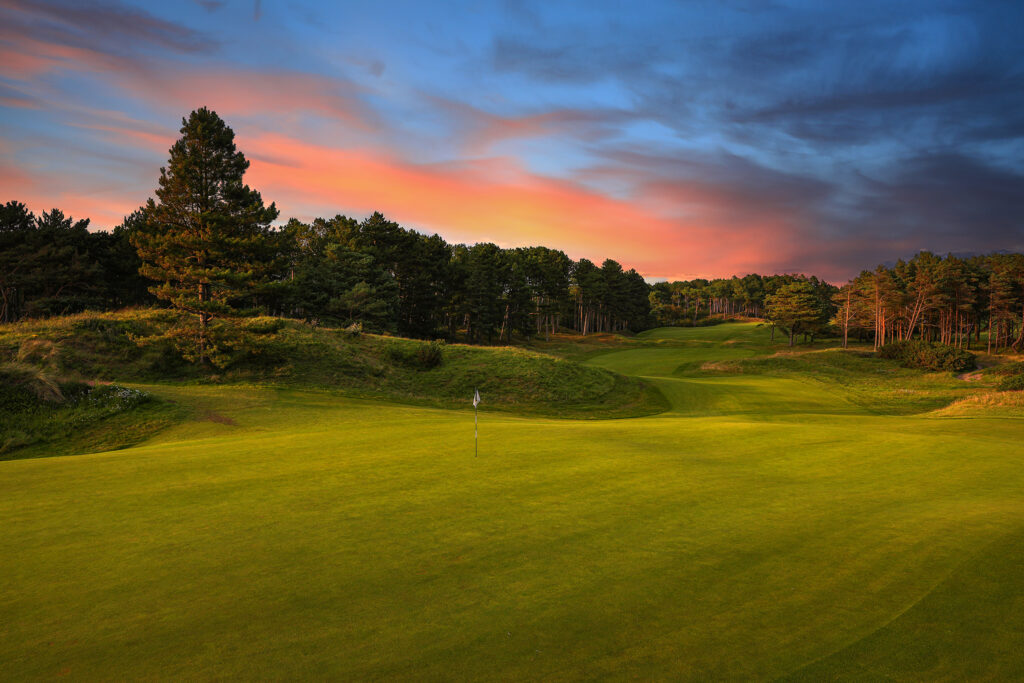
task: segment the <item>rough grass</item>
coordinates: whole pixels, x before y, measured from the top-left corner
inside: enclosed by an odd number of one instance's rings
[[[935,411],[934,415],[947,417],[962,416],[980,416],[991,417],[1008,415],[1013,416],[1021,416],[1024,412],[1024,392],[1018,391],[996,391],[976,394],[960,399],[939,410]]]
[[[92,386],[79,382],[61,382],[36,367],[21,363],[0,365],[0,460],[59,455],[122,448],[139,442],[175,422],[179,411],[174,406],[154,400],[149,394],[118,386]]]

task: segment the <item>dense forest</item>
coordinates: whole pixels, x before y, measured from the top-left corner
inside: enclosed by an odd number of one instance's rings
[[[160,176],[156,196],[110,231],[89,231],[89,219],[75,220],[56,208],[35,217],[22,202],[9,201],[0,208],[0,322],[137,305],[167,305],[196,316],[197,328],[183,332],[187,339],[197,339],[204,360],[212,323],[259,313],[410,336],[493,344],[570,330],[580,333],[638,331],[657,325],[701,325],[726,317],[763,318],[790,337],[830,334],[881,344],[917,338],[966,348],[985,332],[989,350],[1020,349],[1024,341],[1024,255],[1002,254],[961,258],[921,252],[910,260],[865,271],[841,288],[807,275],[760,275],[647,284],[641,275],[609,258],[599,265],[544,246],[504,249],[492,243],[455,244],[405,228],[376,212],[362,221],[342,215],[305,223],[294,218],[275,227],[279,212],[242,181],[249,163],[235,147],[233,131],[213,112],[202,108],[183,121],[182,134]]]
[[[609,258],[599,266],[585,259],[574,261],[561,251],[542,247],[503,249],[491,243],[450,245],[438,235],[422,235],[376,213],[361,221],[341,215],[305,223],[294,219],[265,234],[272,267],[246,295],[250,299],[244,308],[316,322],[345,325],[357,322],[371,330],[425,338],[462,338],[475,343],[494,343],[567,329],[589,332],[639,330],[651,325],[649,287],[640,275]],[[76,221],[56,209],[37,218],[21,202],[9,201],[0,210],[0,321],[158,303],[145,269],[136,245],[140,234],[147,235],[144,210],[134,213],[112,231],[88,231],[88,219]]]

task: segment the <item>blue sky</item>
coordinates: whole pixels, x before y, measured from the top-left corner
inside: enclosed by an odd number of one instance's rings
[[[834,280],[923,249],[945,253],[1024,249],[1024,2],[524,2],[387,2],[215,1],[152,3],[0,0],[0,187],[38,212],[54,206],[109,228],[149,196],[183,116],[198,106],[212,106],[237,131],[239,148],[253,161],[248,180],[289,217],[382,212],[405,225],[457,241],[491,240],[506,246],[541,243],[596,260],[612,257],[654,279],[805,270]]]

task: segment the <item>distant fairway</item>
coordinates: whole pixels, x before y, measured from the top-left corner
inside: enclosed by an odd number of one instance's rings
[[[196,407],[203,419],[174,427],[142,446],[110,453],[0,462],[0,670],[4,678],[265,678],[573,680],[603,678],[1010,680],[1024,678],[1024,425],[1022,417],[940,417],[912,407],[928,404],[930,391],[958,392],[949,376],[924,377],[905,387],[843,373],[842,357],[820,373],[801,370],[801,357],[763,360],[760,365],[717,366],[772,354],[766,329],[748,323],[705,328],[652,330],[635,347],[591,356],[590,364],[650,379],[668,398],[672,410],[650,417],[607,420],[563,420],[481,412],[480,458],[473,458],[472,413],[341,398],[327,393],[232,386],[153,386],[151,391]]]

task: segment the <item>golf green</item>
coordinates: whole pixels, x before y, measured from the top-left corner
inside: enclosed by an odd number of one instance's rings
[[[232,386],[148,387],[163,397],[194,405],[203,419],[182,424],[137,447],[108,453],[0,462],[0,670],[5,678],[307,678],[453,680],[701,679],[1012,680],[1024,676],[1024,420],[1016,417],[888,414],[847,398],[841,388],[810,376],[699,371],[702,364],[746,358],[761,350],[769,332],[749,323],[706,328],[656,330],[641,336],[656,345],[596,355],[588,362],[655,382],[673,408],[653,417],[607,420],[559,420],[481,412],[479,457],[473,458],[473,409],[453,411],[349,399],[326,393]]]

